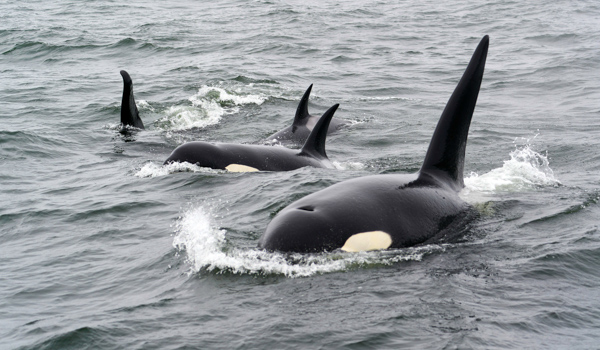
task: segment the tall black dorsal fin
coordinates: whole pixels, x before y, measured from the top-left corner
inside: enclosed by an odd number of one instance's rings
[[[487,35],[482,38],[471,59],[461,79],[450,98],[441,116],[434,133],[420,172],[435,175],[442,173],[448,176],[457,190],[464,187],[463,173],[465,152],[468,132],[481,84],[489,43],[489,38]]]
[[[124,84],[122,100],[121,111],[121,122],[124,128],[126,125],[133,126],[137,128],[144,129],[143,123],[141,119],[134,99],[132,79],[126,71],[122,70],[120,72],[121,76],[122,74]]]
[[[331,107],[323,114],[315,125],[308,138],[301,150],[300,155],[308,155],[318,159],[327,158],[325,147],[326,138],[329,125],[332,118],[339,105],[340,104],[336,104]]]
[[[306,91],[303,96],[298,105],[293,123],[292,128],[292,132],[294,132],[298,126],[302,126],[306,124],[311,115],[308,112],[308,102],[311,92],[313,84],[311,84]]]

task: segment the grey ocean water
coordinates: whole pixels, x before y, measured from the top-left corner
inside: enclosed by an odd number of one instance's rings
[[[295,1],[78,1],[6,1],[0,5],[0,349],[369,349],[414,348],[441,349],[600,349],[600,7],[597,1]],[[454,241],[395,251],[282,256],[256,250],[257,241],[271,218],[291,201],[345,179],[376,173],[406,173],[418,170],[441,112],[482,35],[490,35],[490,52],[467,147],[465,199],[481,213]],[[352,123],[328,141],[327,149],[338,170],[304,168],[282,173],[229,173],[188,166],[161,166],[173,147],[190,140],[256,143],[290,124],[300,97],[311,82],[314,87],[309,111],[318,115],[337,102],[342,105],[335,116]],[[147,129],[125,137],[118,132],[122,68],[132,75],[136,98]]]

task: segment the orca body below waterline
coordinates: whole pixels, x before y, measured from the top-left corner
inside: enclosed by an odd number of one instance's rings
[[[310,115],[308,111],[308,103],[313,85],[311,84],[305,92],[298,105],[292,125],[266,138],[266,141],[271,142],[278,142],[284,144],[291,144],[302,145],[307,139],[317,122],[319,118],[318,116]],[[335,119],[330,122],[328,130],[328,136],[335,132],[348,122],[341,120]]]
[[[333,116],[339,105],[336,104],[324,113],[317,123],[300,151],[294,150],[279,146],[250,145],[225,143],[191,142],[182,145],[176,148],[165,162],[167,164],[178,162],[186,162],[209,168],[228,170],[234,172],[267,171],[288,171],[307,166],[322,168],[334,168],[332,164],[327,157],[325,150],[325,144],[328,127]]]
[[[459,83],[450,98],[437,125],[420,171],[411,175],[372,175],[344,181],[309,195],[291,204],[277,214],[269,224],[259,241],[259,247],[271,251],[294,252],[319,252],[339,249],[350,252],[409,247],[426,242],[440,234],[464,213],[473,209],[457,195],[464,186],[463,175],[465,150],[468,132],[482,80],[489,43],[489,39],[486,35],[478,45]]]

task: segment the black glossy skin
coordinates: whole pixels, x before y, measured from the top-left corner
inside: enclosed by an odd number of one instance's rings
[[[434,177],[418,177],[418,173],[412,175],[376,175],[347,180],[305,197],[293,203],[277,214],[269,224],[265,233],[259,241],[259,246],[264,249],[288,252],[317,252],[334,250],[342,247],[348,238],[357,233],[373,231],[385,231],[393,237],[392,248],[410,247],[423,242],[437,234],[456,216],[468,208],[467,204],[460,199],[452,187]]]
[[[144,125],[140,117],[134,98],[133,91],[133,87],[132,80],[129,74],[125,71],[121,69],[120,73],[122,76],[124,84],[121,107],[121,123],[124,130],[126,126],[132,126],[140,129],[144,129]]]
[[[266,138],[266,141],[277,142],[284,144],[291,144],[300,145],[304,144],[319,118],[319,117],[308,114],[308,101],[313,85],[311,84],[303,96],[297,108],[295,117],[292,125]],[[344,125],[349,124],[346,121],[334,119],[330,123],[328,130],[328,136],[334,133]]]
[[[321,168],[334,168],[328,159],[318,159],[287,148],[276,146],[250,145],[222,143],[211,143],[196,141],[198,142],[189,142],[178,147],[173,152],[165,162],[165,164],[176,162],[188,162],[203,167],[208,167],[214,169],[225,169],[228,165],[235,164],[239,164],[255,168],[262,171],[288,171],[300,168],[306,166],[311,166]]]
[[[307,196],[291,204],[276,215],[259,241],[259,247],[272,251],[295,252],[316,252],[329,251],[341,248],[350,237],[358,233],[373,231],[384,231],[392,237],[391,248],[409,247],[426,242],[436,236],[471,206],[459,198],[458,193],[464,186],[463,175],[464,158],[468,131],[482,80],[489,40],[485,35],[477,48],[462,78],[448,102],[436,128],[421,170],[414,175],[374,175],[344,181]]]
[[[268,137],[266,141],[274,142],[278,142],[284,144],[296,145],[300,145],[305,141],[312,130],[312,127],[310,128],[305,125],[300,126],[290,126]],[[337,120],[332,120],[330,127],[328,131],[328,135],[334,134],[343,126],[347,124],[347,121]],[[310,116],[310,118],[318,118],[315,116]]]
[[[322,168],[334,168],[332,164],[327,157],[325,150],[325,144],[329,123],[339,105],[335,105],[327,111],[322,116],[306,141],[303,148],[299,151],[277,146],[249,145],[239,144],[196,142],[190,142],[176,148],[165,162],[165,164],[176,162],[188,162],[199,166],[217,169],[223,169],[232,164],[237,164],[251,167],[261,171],[288,171],[307,166]]]

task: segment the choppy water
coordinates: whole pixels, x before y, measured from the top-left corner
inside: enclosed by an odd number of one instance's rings
[[[0,6],[0,349],[216,349],[315,348],[324,349],[421,348],[448,349],[598,348],[600,341],[600,78],[600,7],[596,1],[515,2],[429,1],[296,1],[130,2],[72,1],[4,1]],[[465,229],[458,241],[394,251],[283,256],[256,250],[257,241],[272,217],[290,202],[342,180],[370,174],[415,172],[420,166],[438,118],[481,36],[491,35],[489,56],[467,147],[465,200],[477,207],[482,215]],[[328,139],[328,155],[338,165],[336,170],[304,168],[292,172],[235,174],[183,165],[165,167],[161,164],[175,146],[191,140],[255,143],[290,124],[302,92],[314,82],[310,111],[318,115],[337,102],[342,105],[335,116],[352,122],[340,133]],[[147,130],[123,137],[118,131],[122,68],[132,75],[136,98]]]

